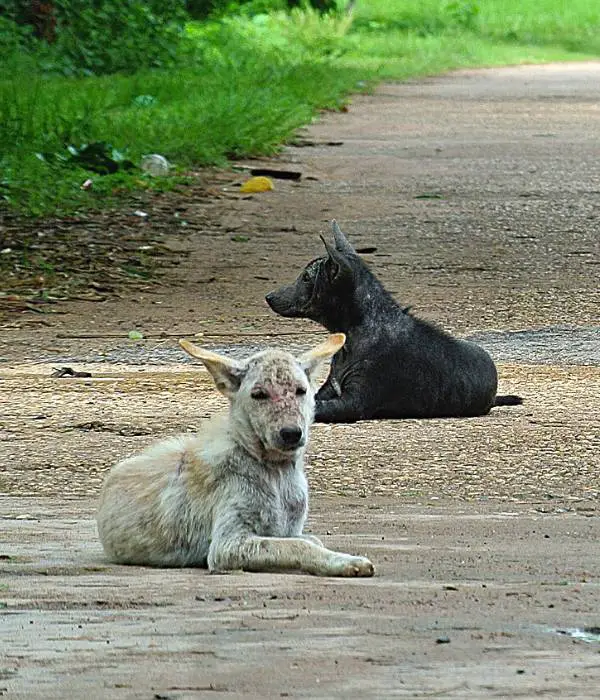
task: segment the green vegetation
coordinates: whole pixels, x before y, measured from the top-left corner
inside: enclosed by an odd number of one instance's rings
[[[600,48],[600,37],[598,33],[600,18],[600,6],[587,0],[570,0],[569,4],[556,0],[478,0],[451,0],[447,2],[436,0],[370,0],[358,5],[355,26],[368,27],[372,30],[384,29],[412,30],[422,34],[437,34],[457,26],[472,31],[482,38],[536,45],[553,45],[569,51],[597,52]]]
[[[600,55],[600,5],[583,0],[576,0],[566,3],[556,0],[488,0],[472,1],[408,0],[402,1],[370,0],[358,5],[349,40],[356,49],[350,54],[385,77],[395,78],[423,72],[434,72],[466,65],[491,65],[556,60],[573,60]]]
[[[0,0],[0,45],[9,44],[6,48],[19,49],[34,53],[38,66],[45,72],[60,72],[66,75],[95,75],[123,70],[131,72],[141,67],[164,67],[174,62],[187,17],[184,0],[96,0],[92,4],[87,0]]]
[[[338,109],[354,91],[367,89],[378,80],[436,73],[455,67],[583,58],[600,54],[600,6],[587,0],[478,0],[358,0],[353,12],[322,14],[310,8],[264,12],[265,8],[290,4],[265,0],[254,0],[209,21],[190,21],[182,31],[183,2],[102,1],[100,15],[81,0],[62,0],[54,4],[65,12],[65,24],[57,23],[55,41],[32,37],[32,26],[14,23],[20,3],[0,0],[0,197],[7,205],[32,215],[66,212],[103,203],[114,194],[136,188],[173,186],[177,178],[152,178],[135,167],[144,153],[161,153],[176,165],[175,173],[193,164],[218,166],[233,158],[272,153],[302,125],[308,123],[321,108]],[[104,167],[82,156],[86,145],[107,155]],[[92,189],[80,189],[88,177],[94,180]],[[196,2],[200,9],[225,3]]]

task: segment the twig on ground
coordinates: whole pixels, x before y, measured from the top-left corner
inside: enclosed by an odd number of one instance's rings
[[[249,332],[222,332],[176,333],[167,332],[153,333],[145,333],[141,339],[152,338],[187,337],[206,338],[217,337],[240,337],[297,336],[306,335],[307,333],[314,334],[324,332],[320,330],[305,330],[301,331],[271,331]],[[62,339],[93,339],[118,338],[129,339],[128,333],[57,333],[57,338]]]

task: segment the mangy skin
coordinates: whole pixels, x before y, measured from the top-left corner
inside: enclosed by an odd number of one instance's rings
[[[327,550],[316,537],[302,534],[308,507],[308,488],[303,468],[305,447],[314,409],[314,389],[310,382],[317,367],[341,347],[345,338],[340,333],[297,360],[283,351],[269,350],[255,355],[242,363],[210,353],[188,343],[183,347],[206,364],[220,390],[231,400],[230,415],[214,417],[195,435],[178,436],[153,445],[140,454],[119,463],[109,472],[102,490],[97,519],[99,535],[108,558],[119,563],[165,567],[200,566],[215,571],[242,569],[253,571],[296,570],[324,576],[372,576],[375,569],[368,559]]]
[[[355,251],[334,221],[334,247],[323,240],[328,255],[310,262],[294,283],[271,292],[265,298],[273,310],[282,316],[308,318],[318,322],[332,332],[344,332],[347,338],[345,345],[333,358],[329,378],[316,396],[315,420],[319,422],[347,422],[376,418],[423,418],[486,415],[494,405],[509,405],[521,403],[520,396],[497,397],[497,372],[493,360],[485,350],[473,343],[454,338],[435,326],[411,315],[408,310],[401,308]]]

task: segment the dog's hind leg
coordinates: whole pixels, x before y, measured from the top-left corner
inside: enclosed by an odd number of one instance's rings
[[[208,563],[210,571],[222,571],[239,569],[258,572],[291,571],[300,571],[320,576],[357,577],[368,577],[374,574],[373,564],[366,558],[332,551],[302,537],[261,537],[253,535],[244,538],[224,539],[212,540],[208,558]]]

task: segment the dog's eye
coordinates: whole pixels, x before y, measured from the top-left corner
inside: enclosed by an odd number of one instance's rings
[[[264,400],[269,398],[269,396],[264,390],[260,389],[254,389],[251,393],[251,397],[254,399],[260,400]]]
[[[300,386],[296,390],[296,395],[298,396],[302,396],[306,395],[307,391],[305,388]]]
[[[308,283],[310,283],[312,278],[311,277],[310,273],[306,271],[304,271],[302,275],[302,281]]]

